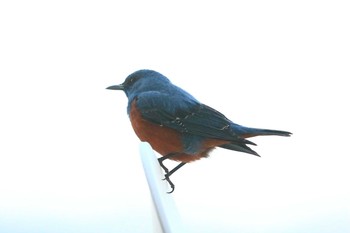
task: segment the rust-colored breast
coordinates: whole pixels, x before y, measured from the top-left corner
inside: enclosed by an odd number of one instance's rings
[[[134,100],[131,107],[130,112],[130,118],[132,126],[136,134],[140,139],[141,141],[145,141],[151,144],[152,148],[162,155],[166,155],[170,153],[182,153],[183,149],[181,141],[181,134],[175,130],[170,128],[164,127],[148,121],[142,118],[141,114],[138,110],[136,106],[136,100]]]

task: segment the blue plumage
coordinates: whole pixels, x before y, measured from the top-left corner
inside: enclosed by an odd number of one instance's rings
[[[246,139],[248,137],[262,135],[269,135],[290,136],[290,132],[274,130],[260,129],[245,127],[234,123],[218,111],[200,102],[190,94],[182,89],[172,84],[168,78],[158,72],[150,70],[139,70],[128,76],[123,84],[115,87],[121,88],[122,86],[128,98],[128,113],[130,113],[131,103],[137,98],[137,107],[145,119],[156,124],[174,129],[181,132],[187,153],[195,153],[200,147],[201,142],[208,138],[230,141],[230,144],[220,145],[222,148],[234,150],[248,153],[258,155],[255,151],[251,150],[247,145],[255,145],[254,143]]]
[[[170,192],[174,192],[174,185],[169,178],[173,173],[185,164],[208,156],[211,150],[217,146],[227,149],[257,155],[248,145],[256,145],[245,138],[262,135],[268,135],[291,136],[290,132],[275,130],[261,129],[245,127],[234,123],[218,111],[200,102],[187,92],[171,83],[170,80],[163,75],[155,71],[149,70],[140,70],[129,75],[121,85],[112,86],[107,88],[114,90],[123,90],[126,94],[128,98],[128,105],[127,110],[134,130],[140,140],[149,142],[152,148],[164,156],[158,159],[161,166],[166,173],[165,178],[169,183],[172,189]],[[164,166],[163,161],[166,159],[170,159],[182,162],[170,171]]]

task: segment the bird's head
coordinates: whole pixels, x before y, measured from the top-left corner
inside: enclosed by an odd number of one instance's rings
[[[123,90],[127,96],[128,98],[133,97],[132,98],[143,92],[150,91],[159,91],[165,89],[170,82],[168,78],[167,78],[163,75],[155,71],[151,70],[139,70],[129,75],[122,84],[113,86],[107,87],[107,89],[114,90]]]

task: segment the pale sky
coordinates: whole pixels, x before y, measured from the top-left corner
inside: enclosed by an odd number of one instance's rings
[[[344,1],[175,1],[71,1],[1,1],[0,6],[0,192],[0,232],[71,233],[154,232],[151,200],[139,155],[139,141],[132,129],[126,113],[127,99],[123,93],[104,90],[108,86],[122,83],[127,75],[139,69],[154,69],[164,74],[173,82],[189,92],[202,102],[220,111],[236,123],[247,126],[292,131],[293,137],[269,137],[251,138],[258,146],[254,148],[262,158],[223,149],[214,150],[209,158],[187,165],[174,174],[172,179],[176,186],[173,196],[188,232],[201,233],[219,232],[224,233],[290,233],[294,232],[345,233],[350,231],[349,200],[349,154],[347,135],[349,128],[349,67],[350,62],[349,5]]]

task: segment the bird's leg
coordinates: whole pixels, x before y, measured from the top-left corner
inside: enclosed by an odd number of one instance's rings
[[[169,177],[176,171],[187,163],[183,162],[179,164],[169,172],[168,171],[165,175],[164,181],[165,179],[169,184],[171,188],[171,191],[170,192],[166,192],[170,194],[171,193],[174,191],[175,186],[172,182]]]
[[[158,161],[160,165],[165,172],[167,174],[169,171],[167,167],[165,167],[165,164],[164,166],[163,161],[170,158],[176,154],[177,153],[170,153],[162,157],[158,158]]]
[[[175,187],[175,186],[172,182],[169,177],[176,171],[184,165],[187,164],[183,162],[179,164],[174,168],[170,171],[169,170],[163,163],[163,161],[170,158],[175,155],[177,154],[175,153],[170,153],[162,157],[158,158],[159,163],[162,168],[165,172],[165,176],[164,180],[166,180],[169,184],[171,188],[171,191],[167,193],[169,193],[169,194],[173,192]]]
[[[169,177],[180,168],[186,164],[185,162],[182,162],[179,164],[174,168],[170,171],[166,173],[166,176]]]

